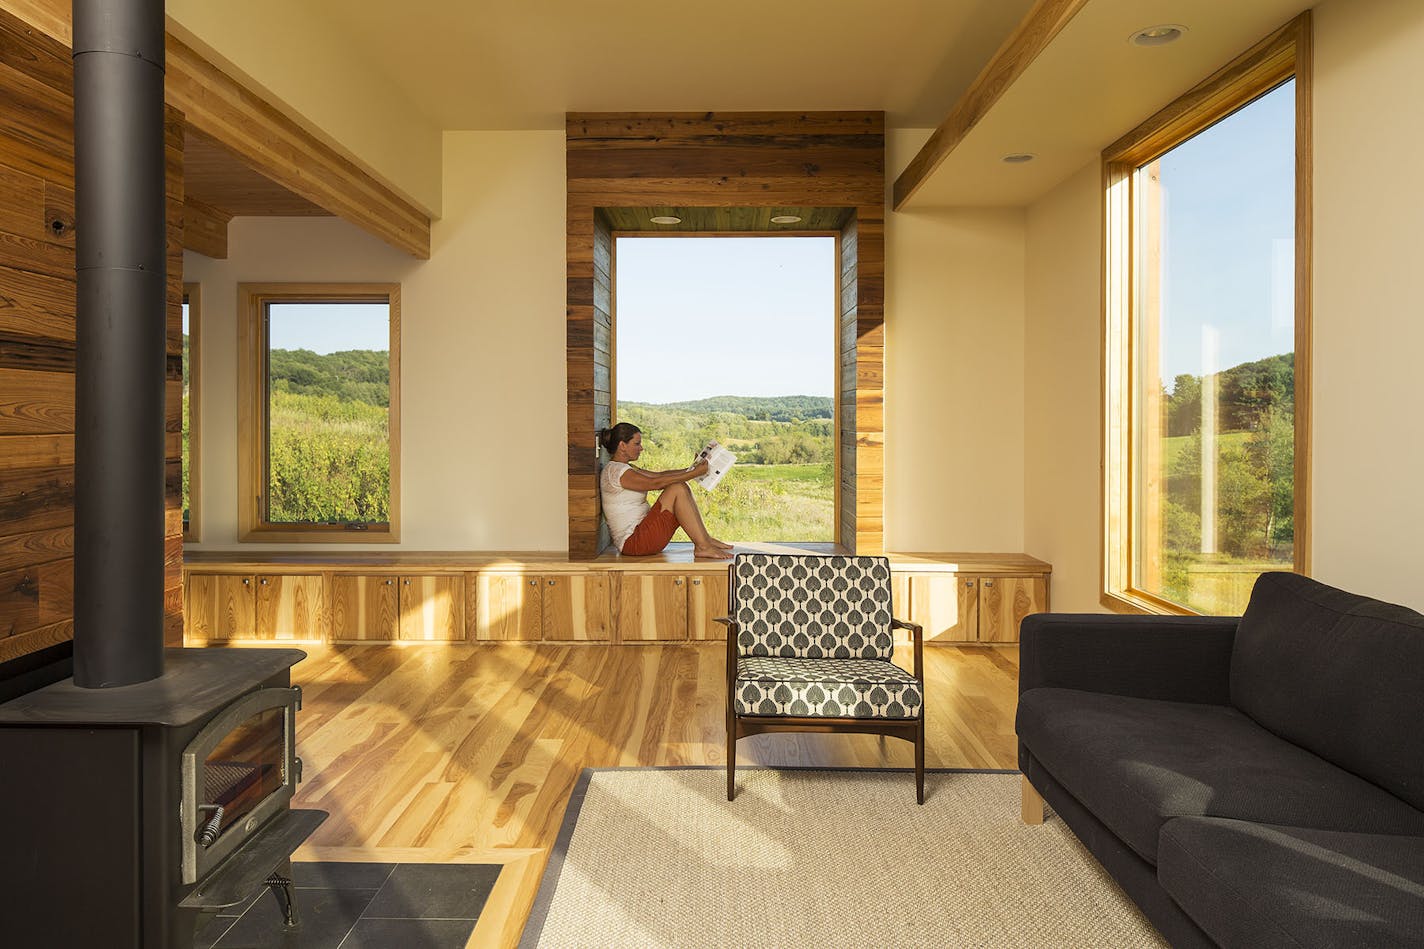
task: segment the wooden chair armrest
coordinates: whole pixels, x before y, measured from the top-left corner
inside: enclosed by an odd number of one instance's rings
[[[913,673],[923,687],[923,630],[921,624],[911,622],[898,619],[892,617],[891,624],[891,629],[908,629],[912,635],[913,657]]]
[[[717,617],[712,620],[729,628],[729,631],[734,632],[739,631],[739,625],[736,620],[735,620],[730,617]]]

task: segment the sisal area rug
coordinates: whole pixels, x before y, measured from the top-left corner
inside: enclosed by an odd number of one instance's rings
[[[1017,772],[927,772],[925,805],[914,804],[913,776],[905,772],[737,769],[738,799],[726,802],[724,769],[706,768],[586,769],[576,787],[520,947],[660,946],[673,947],[1117,947],[1167,945],[1064,825],[1052,816],[1039,828],[1021,824]]]

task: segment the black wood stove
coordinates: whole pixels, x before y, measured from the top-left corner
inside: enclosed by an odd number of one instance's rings
[[[73,0],[77,248],[75,590],[73,673],[30,670],[0,708],[0,944],[9,949],[189,949],[203,915],[242,902],[268,884],[283,898],[288,925],[296,924],[285,874],[291,855],[327,815],[289,807],[301,772],[293,730],[301,692],[291,687],[289,669],[305,655],[294,649],[167,649],[163,647],[166,239],[164,169],[164,0]]]

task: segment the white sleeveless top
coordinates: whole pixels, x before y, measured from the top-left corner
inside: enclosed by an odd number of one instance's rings
[[[620,552],[627,539],[651,510],[647,500],[647,492],[625,489],[620,482],[621,477],[631,466],[625,462],[609,461],[600,475],[603,513],[608,523],[613,542]]]

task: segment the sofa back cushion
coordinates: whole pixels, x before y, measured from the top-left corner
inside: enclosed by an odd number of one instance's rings
[[[731,594],[733,617],[739,625],[738,640],[739,656],[890,659],[894,646],[891,624],[891,575],[888,557],[792,555],[754,553],[737,555],[732,566]]]
[[[1268,730],[1376,784],[1418,808],[1424,808],[1424,644],[1424,616],[1412,610],[1346,592],[1292,573],[1265,573],[1258,579],[1234,640],[1230,679],[1231,703]]]

